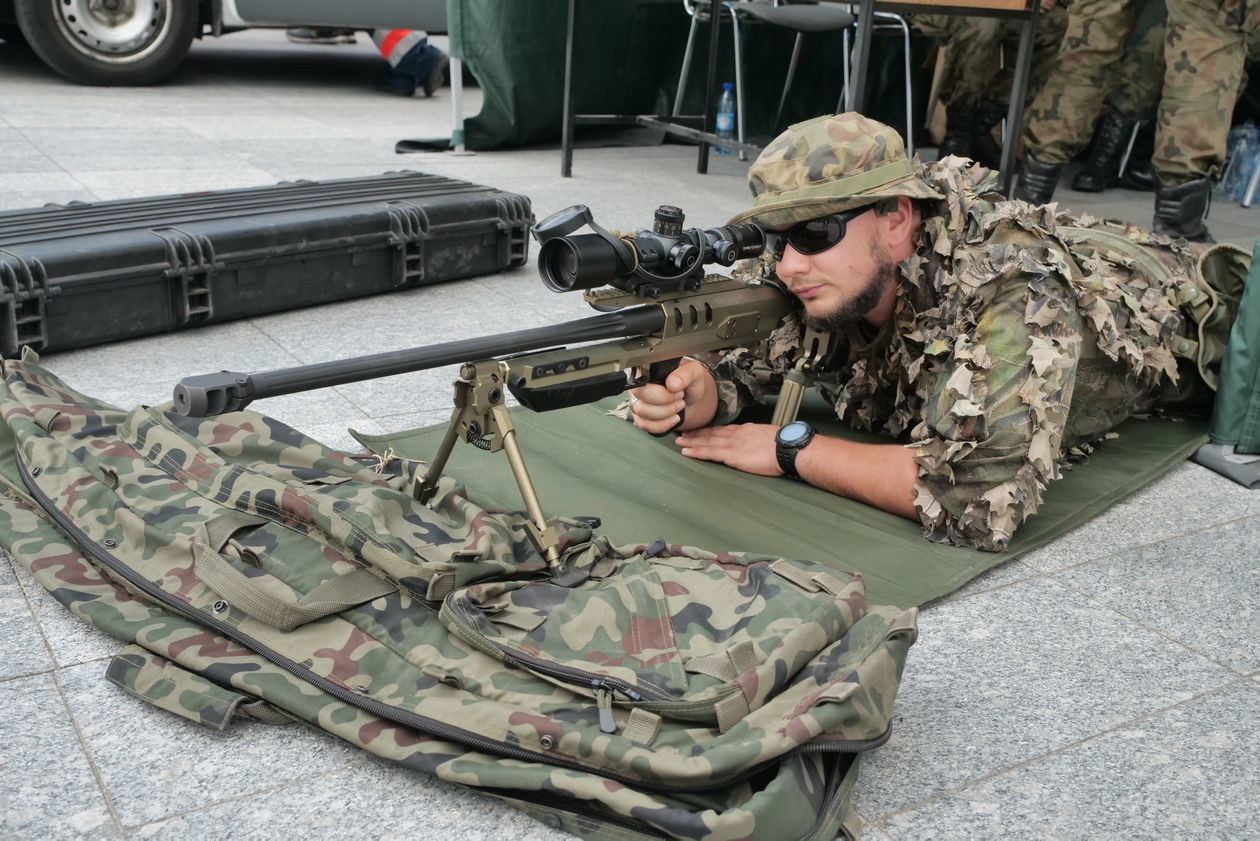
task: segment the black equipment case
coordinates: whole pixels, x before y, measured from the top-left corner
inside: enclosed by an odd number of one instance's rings
[[[532,213],[527,197],[415,171],[376,176],[315,182],[292,182],[266,187],[49,207],[0,213],[0,354],[14,357],[24,344],[41,351],[61,350],[500,271],[526,262]]]

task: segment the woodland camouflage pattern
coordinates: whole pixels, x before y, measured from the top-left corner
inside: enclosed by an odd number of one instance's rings
[[[411,498],[414,466],[384,456],[359,459],[334,451],[267,417],[245,411],[203,420],[184,419],[165,407],[120,410],[77,394],[29,359],[5,362],[0,407],[6,426],[0,525],[7,551],[62,603],[86,621],[130,643],[108,669],[108,678],[140,698],[214,728],[242,715],[273,723],[299,719],[438,779],[477,788],[587,838],[759,839],[830,838],[842,829],[859,753],[885,740],[907,649],[915,638],[914,612],[866,605],[861,577],[814,563],[666,545],[612,546],[578,521],[566,521],[563,549],[573,580],[555,581],[527,536],[522,513],[482,510],[446,477],[431,508]]]
[[[939,80],[940,100],[947,105],[957,103],[970,108],[978,107],[985,98],[1008,103],[1015,62],[1004,68],[1000,59],[1004,49],[1009,57],[1017,50],[1022,22],[1017,20],[957,15],[914,14],[911,19],[916,29],[937,38],[948,47]],[[1059,6],[1038,15],[1027,96],[1034,96],[1049,74],[1066,27],[1067,11]]]
[[[1248,47],[1246,40],[1250,36],[1253,48],[1260,33],[1260,3],[1255,0],[1167,0],[1168,20],[1165,49],[1167,64],[1156,129],[1156,140],[1152,159],[1161,182],[1171,187],[1195,179],[1216,176],[1226,156],[1226,142],[1236,98],[1242,84]]]
[[[939,199],[943,196],[916,176],[909,163],[901,137],[889,127],[853,112],[831,117],[819,117],[793,125],[765,147],[748,171],[748,184],[754,198],[753,207],[733,217],[728,224],[752,222],[774,229],[821,216],[871,204],[881,199],[905,196],[916,199]]]
[[[1048,483],[1060,476],[1060,462],[1084,454],[1128,415],[1194,398],[1201,378],[1214,383],[1213,365],[1221,358],[1248,264],[1247,254],[1234,246],[1193,246],[1130,227],[1089,218],[1055,217],[1054,206],[1037,207],[996,194],[996,174],[960,157],[933,164],[915,163],[919,177],[948,198],[926,212],[914,254],[900,265],[901,285],[893,319],[878,333],[865,324],[851,328],[815,382],[840,416],[859,428],[883,432],[908,444],[920,468],[914,501],[928,539],[996,551],[1004,549],[1020,523],[1037,510]],[[790,320],[761,345],[707,358],[719,376],[719,423],[733,421],[744,406],[776,387],[799,353],[801,326]],[[742,265],[745,273],[773,279],[773,262],[767,257]]]
[[[1068,11],[1068,23],[1055,68],[1029,108],[1024,130],[1026,152],[1043,164],[1069,163],[1088,142],[1110,89],[1113,106],[1125,117],[1138,118],[1159,99],[1156,146],[1152,159],[1163,183],[1170,186],[1216,174],[1225,157],[1226,137],[1237,94],[1241,88],[1248,49],[1255,50],[1260,40],[1260,4],[1251,0],[1167,0],[1168,23],[1163,43],[1153,40],[1161,28],[1137,44],[1129,62],[1120,64],[1143,3],[1138,0],[1074,0]],[[1165,65],[1165,55],[1177,55],[1172,65]]]

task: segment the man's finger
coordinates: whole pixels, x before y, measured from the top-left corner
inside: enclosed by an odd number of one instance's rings
[[[683,392],[690,386],[698,382],[705,369],[700,365],[691,360],[684,360],[681,365],[666,378],[665,385],[670,391]]]
[[[636,418],[650,421],[666,419],[677,414],[685,408],[685,401],[678,399],[672,399],[664,403],[657,403],[644,399],[640,399],[631,406],[632,413]]]
[[[666,418],[659,420],[648,419],[636,414],[634,418],[634,425],[638,428],[646,432],[656,435],[662,435],[677,426],[681,419],[677,413],[671,413]]]

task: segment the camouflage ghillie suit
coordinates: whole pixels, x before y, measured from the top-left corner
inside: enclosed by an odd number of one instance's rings
[[[1208,249],[1089,218],[1054,217],[1053,209],[1004,199],[996,190],[995,173],[956,156],[934,164],[913,163],[915,179],[873,183],[869,176],[906,158],[892,130],[853,114],[795,126],[768,147],[749,174],[758,206],[734,219],[756,218],[773,228],[790,224],[792,192],[808,196],[796,214],[808,219],[894,195],[940,197],[922,204],[925,213],[912,256],[900,263],[900,283],[893,317],[878,331],[861,320],[833,342],[832,355],[815,382],[839,415],[859,428],[887,433],[910,446],[919,468],[914,503],[929,540],[1003,550],[1018,525],[1035,510],[1066,457],[1087,454],[1091,445],[1129,415],[1203,396],[1202,380],[1213,383],[1212,363],[1220,359],[1247,262],[1246,253],[1229,245]],[[706,360],[719,377],[718,423],[733,421],[744,406],[775,388],[800,355],[800,324],[787,322],[765,343]],[[859,195],[839,186],[829,208],[820,194],[828,185],[868,176]],[[742,269],[773,278],[773,262],[765,258]]]

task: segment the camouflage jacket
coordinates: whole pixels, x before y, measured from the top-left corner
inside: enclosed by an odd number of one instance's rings
[[[1186,363],[1200,354],[1193,323],[1182,310],[1209,299],[1196,267],[1197,256],[1182,244],[1132,228],[1085,217],[1054,216],[1054,208],[1007,200],[995,191],[995,174],[959,157],[936,164],[916,163],[920,175],[948,198],[927,208],[913,255],[900,264],[901,283],[893,320],[877,331],[864,324],[833,340],[832,356],[814,381],[842,418],[863,429],[885,432],[909,445],[920,468],[914,502],[928,539],[996,551],[1004,549],[1018,525],[1038,508],[1044,491],[1067,457],[1088,453],[1090,445],[1131,414],[1183,399],[1200,378],[1179,373],[1178,356]],[[800,351],[800,322],[790,318],[766,343],[708,360],[718,374],[721,398],[717,423],[731,422],[746,404],[775,388]],[[740,269],[773,278],[773,263],[763,259]]]

